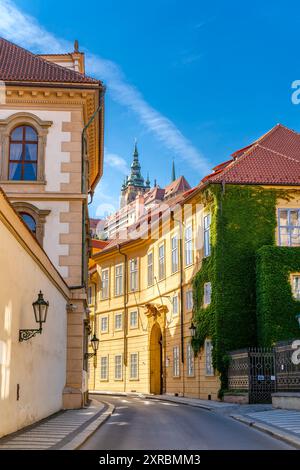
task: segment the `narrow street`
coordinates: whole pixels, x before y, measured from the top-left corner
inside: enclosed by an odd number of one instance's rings
[[[110,419],[105,423],[86,441],[80,450],[128,450],[132,449],[143,450],[151,449],[192,450],[292,450],[292,447],[267,435],[243,425],[224,415],[198,408],[167,402],[145,399],[138,397],[110,397],[104,396],[104,401],[112,403],[115,407],[115,411]],[[101,401],[101,396],[95,396],[91,398]]]

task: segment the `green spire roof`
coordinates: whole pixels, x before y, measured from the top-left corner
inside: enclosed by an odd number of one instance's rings
[[[173,159],[172,166],[172,173],[171,182],[174,182],[176,179],[175,164],[174,160]]]
[[[131,165],[131,172],[127,182],[127,186],[130,185],[139,188],[145,188],[144,178],[143,177],[141,173],[141,166],[139,162],[139,156],[137,147],[137,143],[135,140],[133,156],[133,161]]]

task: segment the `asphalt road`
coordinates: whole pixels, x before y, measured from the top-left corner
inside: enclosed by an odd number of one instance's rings
[[[178,450],[292,450],[292,447],[261,432],[235,421],[231,418],[215,412],[189,406],[150,399],[127,397],[110,397],[104,396],[104,400],[115,405],[115,410],[113,414],[86,442],[80,449],[85,450],[156,450],[161,449]],[[101,396],[94,395],[93,399],[101,400]]]

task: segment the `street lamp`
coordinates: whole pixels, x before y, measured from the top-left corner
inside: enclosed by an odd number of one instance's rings
[[[300,313],[295,316],[297,317],[295,317],[298,322],[300,328]]]
[[[42,324],[46,322],[49,305],[49,302],[44,300],[42,291],[40,291],[38,295],[38,299],[32,304],[34,312],[35,321],[39,324],[39,329],[23,329],[19,330],[19,342],[26,341],[33,337],[37,334],[42,334]]]
[[[192,320],[190,327],[189,327],[192,339],[193,337],[194,339],[196,332],[196,327],[193,322]]]
[[[91,344],[93,351],[92,353],[85,353],[85,358],[88,359],[92,357],[96,356],[99,346],[99,339],[97,338],[95,332],[91,340]]]

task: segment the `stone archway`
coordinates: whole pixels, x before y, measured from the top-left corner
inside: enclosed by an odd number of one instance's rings
[[[150,338],[150,393],[157,394],[162,394],[162,334],[161,329],[157,321],[153,326],[151,331]]]

